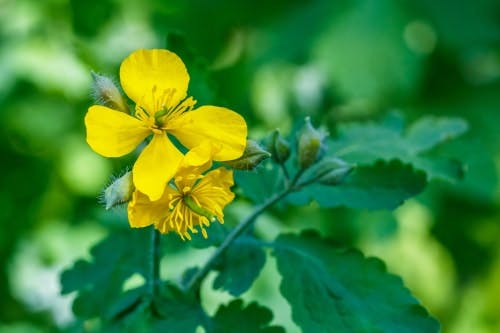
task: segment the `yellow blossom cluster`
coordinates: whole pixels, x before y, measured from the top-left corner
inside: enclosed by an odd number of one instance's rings
[[[225,161],[237,159],[243,154],[246,145],[247,129],[245,120],[237,113],[226,108],[211,105],[195,107],[196,101],[187,95],[189,76],[185,66],[181,59],[171,51],[159,49],[147,50],[141,49],[130,54],[122,63],[120,69],[120,83],[125,93],[135,104],[134,111],[129,113],[101,105],[94,105],[89,108],[85,118],[88,145],[96,152],[107,157],[119,157],[132,152],[138,147],[142,149],[132,169],[132,178],[135,189],[128,207],[129,222],[132,227],[142,227],[153,225],[163,234],[174,230],[183,238],[190,238],[190,233],[196,233],[198,227],[206,238],[205,227],[215,220],[223,221],[223,208],[235,197],[230,188],[233,184],[233,172],[221,167],[204,174],[212,165],[212,161]]]

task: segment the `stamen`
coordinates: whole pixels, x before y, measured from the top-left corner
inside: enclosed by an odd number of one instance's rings
[[[184,204],[193,212],[201,217],[204,217],[211,221],[212,221],[216,218],[215,217],[212,212],[200,206],[195,200],[192,196],[185,196],[183,199]]]
[[[149,114],[145,109],[138,105],[136,105],[135,110],[135,117],[142,121],[146,121],[150,118]]]

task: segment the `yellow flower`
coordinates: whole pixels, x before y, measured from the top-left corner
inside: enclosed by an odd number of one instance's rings
[[[173,231],[179,234],[182,239],[191,239],[190,233],[197,233],[199,228],[206,239],[207,237],[206,227],[216,220],[224,224],[223,208],[234,199],[234,195],[229,188],[233,185],[233,172],[222,167],[210,171],[204,175],[201,174],[211,166],[211,161],[207,160],[206,147],[200,147],[187,153],[180,168],[175,176],[172,184],[166,186],[160,199],[156,201],[149,200],[147,196],[138,191],[133,192],[132,200],[128,206],[128,216],[131,227],[144,227],[154,224],[155,228],[162,233],[168,233]]]
[[[136,188],[154,201],[161,197],[166,184],[173,177],[179,166],[183,156],[166,134],[174,136],[187,148],[191,149],[209,141],[215,152],[213,159],[219,161],[233,160],[241,156],[246,145],[247,128],[244,119],[236,113],[226,108],[214,106],[203,106],[193,109],[196,102],[192,97],[187,97],[189,76],[182,60],[175,54],[167,50],[156,49],[148,50],[141,49],[134,52],[123,61],[120,68],[120,81],[125,92],[136,104],[134,116],[104,106],[96,105],[90,107],[85,118],[87,133],[87,141],[93,150],[106,157],[119,157],[131,152],[147,137],[152,135],[152,139],[141,152],[133,168],[133,180]]]

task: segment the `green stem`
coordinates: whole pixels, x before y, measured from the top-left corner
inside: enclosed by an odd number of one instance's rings
[[[297,173],[295,175],[290,184],[290,187],[294,187],[302,175],[306,170],[305,168],[301,168],[303,169],[299,169]],[[295,187],[294,190],[296,189]]]
[[[268,208],[280,200],[293,191],[293,183],[282,191],[276,194],[265,202],[261,204],[248,216],[235,227],[228,235],[220,246],[216,250],[201,269],[197,271],[195,275],[190,279],[186,285],[186,290],[198,290],[202,281],[216,263],[219,258],[236,239],[256,220],[256,218]]]
[[[160,237],[160,233],[155,229],[151,227],[151,245],[149,275],[148,283],[149,285],[149,293],[153,299],[158,293],[160,282]]]
[[[285,181],[285,185],[286,184],[288,185],[290,182],[290,176],[287,168],[284,162],[279,164],[282,170]]]

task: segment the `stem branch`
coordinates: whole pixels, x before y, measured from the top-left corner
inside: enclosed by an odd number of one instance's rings
[[[302,168],[298,170],[298,171],[295,175],[291,182],[289,187],[292,188],[294,189],[292,190],[296,190],[295,186],[302,175],[306,170],[305,168]]]
[[[285,183],[287,186],[290,182],[290,176],[287,168],[284,162],[279,164],[282,170],[285,181]]]
[[[236,239],[255,221],[258,216],[268,208],[291,192],[294,186],[289,186],[282,191],[276,194],[263,203],[256,207],[254,211],[237,225],[228,235],[224,240],[222,244],[218,247],[205,264],[188,282],[186,286],[186,290],[191,290],[198,289],[202,281],[216,263],[219,258]]]

